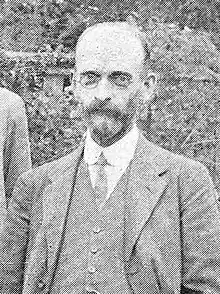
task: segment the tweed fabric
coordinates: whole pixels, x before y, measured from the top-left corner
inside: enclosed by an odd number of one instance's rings
[[[53,286],[52,294],[64,293],[68,294],[72,293],[83,294],[88,287],[93,288],[103,294],[112,293],[120,293],[127,294],[131,293],[124,272],[124,210],[124,199],[128,172],[123,175],[115,189],[108,200],[100,211],[96,203],[96,194],[92,188],[87,165],[82,159],[78,172],[66,230],[64,242],[61,251],[58,268]]]
[[[129,211],[130,227],[125,226],[126,235],[124,248],[125,252],[125,269],[128,282],[135,294],[150,294],[169,293],[179,294],[187,293],[220,294],[220,257],[219,253],[220,243],[220,217],[216,200],[218,196],[206,169],[199,163],[162,149],[140,136],[130,170],[126,188],[127,199],[132,199]],[[72,189],[75,185],[75,176],[78,169],[78,163],[83,154],[84,147],[83,141],[79,148],[72,153],[60,159],[25,173],[19,179],[14,190],[13,199],[9,207],[4,230],[0,243],[0,293],[23,294],[50,293],[50,282],[56,269],[56,258],[60,250],[60,246],[65,235],[66,217],[71,201]]]
[[[24,104],[21,97],[6,89],[0,87],[0,232],[5,216],[7,207],[16,181],[19,176],[20,175],[31,168],[30,145],[28,137],[28,130],[27,121]]]

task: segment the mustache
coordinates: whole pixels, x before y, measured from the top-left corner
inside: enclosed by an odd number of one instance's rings
[[[90,116],[91,115],[97,114],[104,115],[116,118],[116,119],[125,115],[119,108],[111,104],[105,105],[107,104],[99,103],[94,103],[85,109],[86,110],[86,114]]]

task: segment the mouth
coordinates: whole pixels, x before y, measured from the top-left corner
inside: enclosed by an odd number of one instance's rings
[[[92,108],[94,109],[88,111],[88,115],[91,117],[92,116],[98,116],[103,117],[114,118],[116,120],[121,119],[119,118],[123,116],[123,115],[120,110],[109,108],[101,109],[95,108],[97,109]]]

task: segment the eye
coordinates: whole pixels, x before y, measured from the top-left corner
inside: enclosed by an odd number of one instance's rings
[[[87,73],[83,73],[80,77],[80,82],[82,85],[83,86],[87,87],[92,86],[97,84],[100,78],[100,77],[97,73],[89,72]]]
[[[128,87],[131,82],[131,77],[125,74],[121,73],[116,73],[118,74],[112,74],[110,77],[111,81],[115,84],[120,87]]]

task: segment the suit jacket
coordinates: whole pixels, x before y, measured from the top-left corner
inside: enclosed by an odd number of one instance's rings
[[[125,264],[126,276],[135,294],[152,293],[220,293],[220,238],[219,215],[216,200],[217,196],[207,171],[205,167],[199,163],[162,149],[149,142],[141,135],[136,150],[130,172],[128,184],[128,191],[131,201],[129,208],[129,226],[126,231],[125,258]],[[50,293],[50,286],[53,281],[65,232],[65,227],[78,165],[83,152],[83,142],[80,147],[72,153],[58,160],[26,173],[20,177],[14,189],[13,200],[10,205],[1,242],[1,264],[0,275],[1,293],[22,293],[26,294],[43,293]]]
[[[0,220],[3,221],[3,215],[4,215],[14,187],[14,185],[19,175],[24,172],[31,168],[30,147],[28,136],[27,120],[26,117],[24,104],[21,98],[17,95],[4,88],[0,88],[0,213],[1,217]]]

